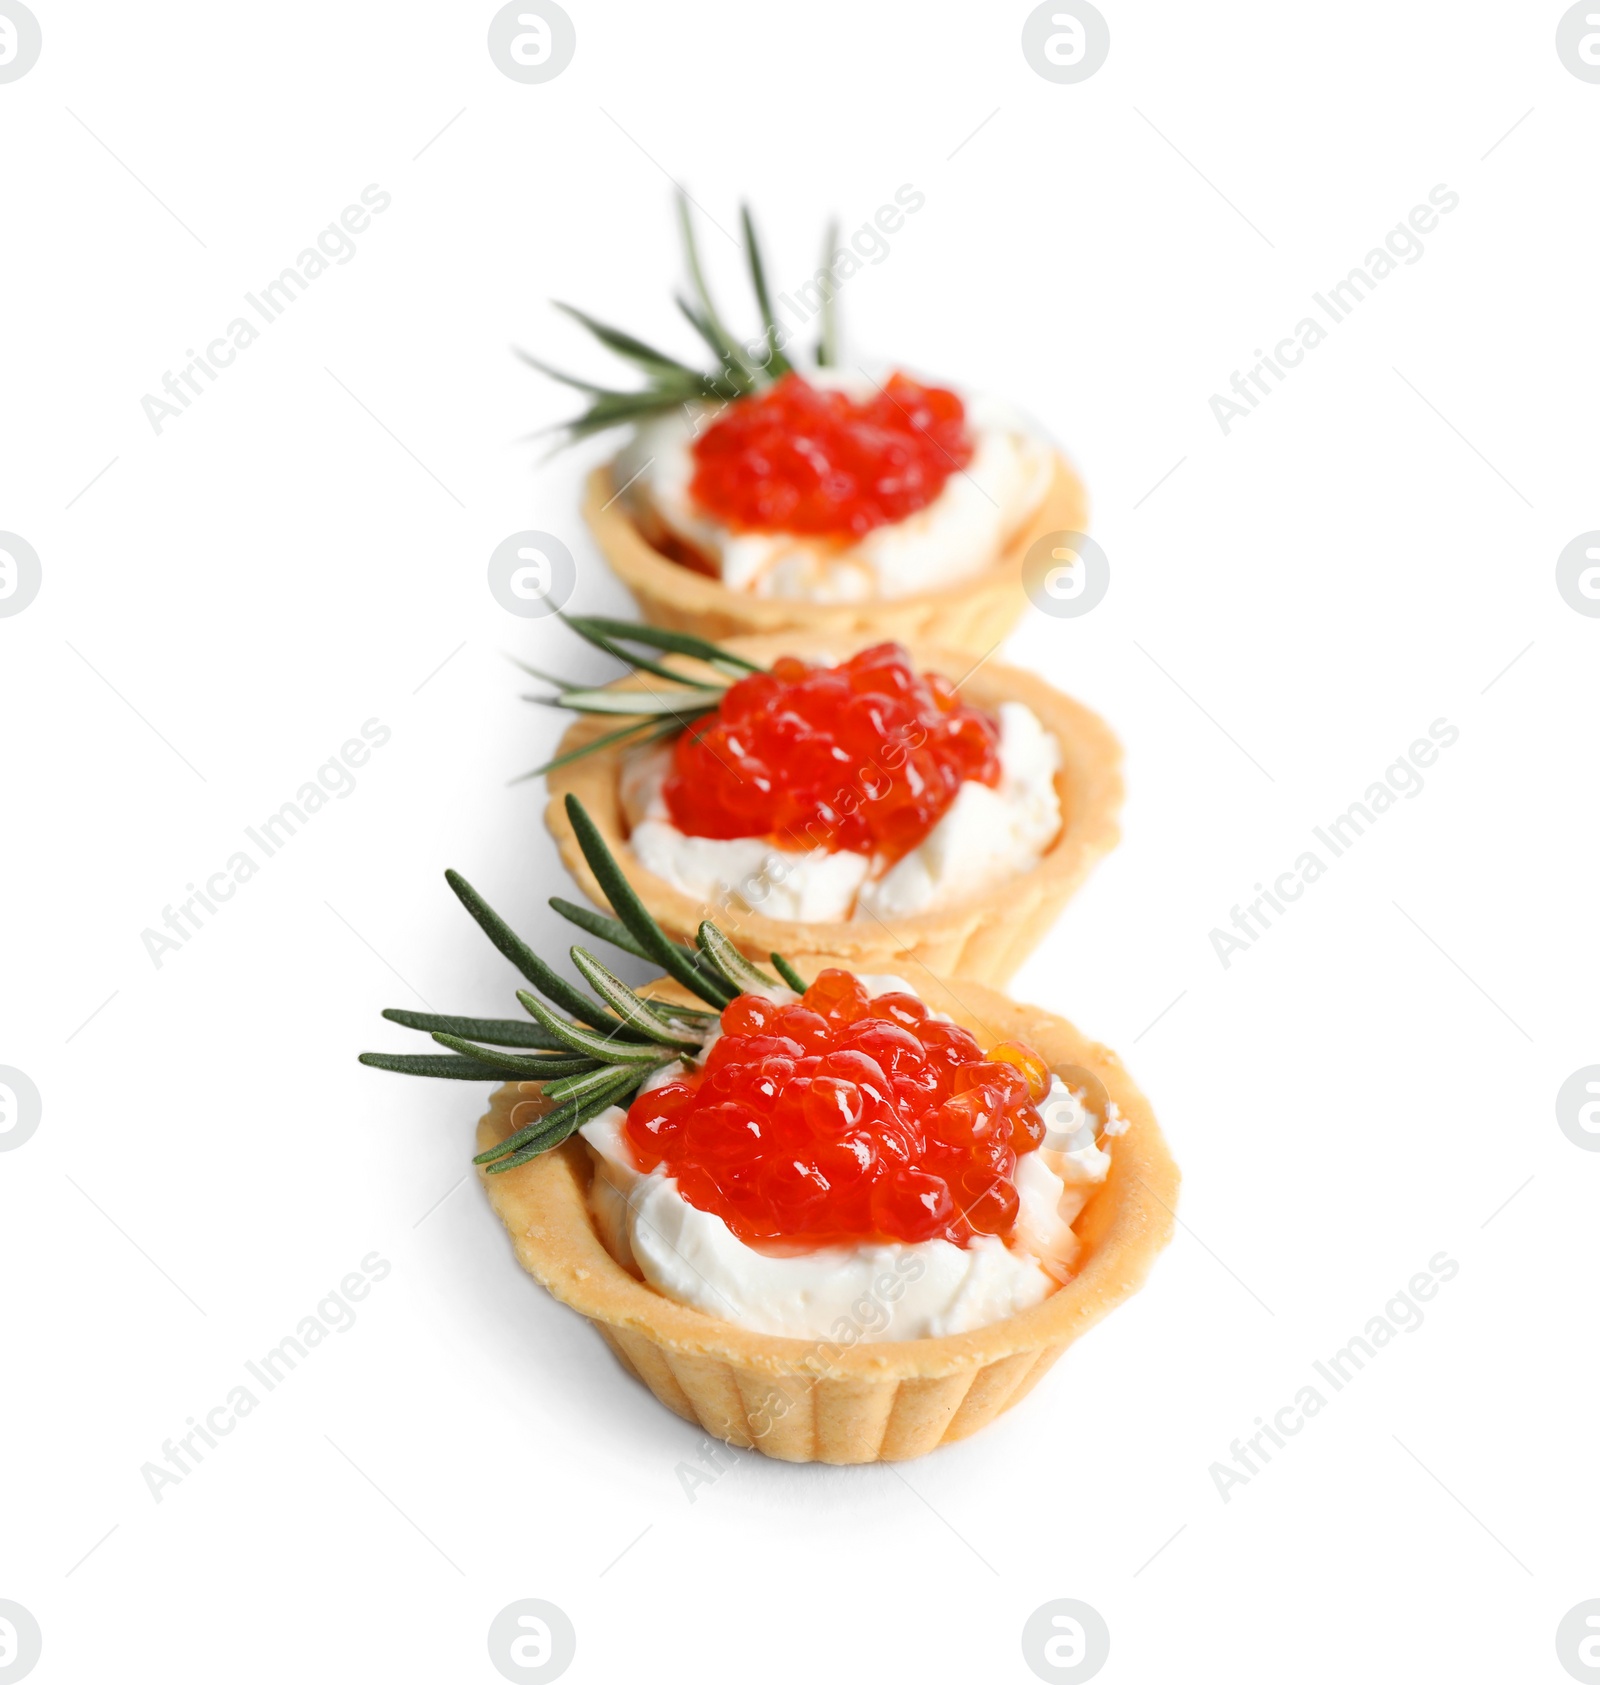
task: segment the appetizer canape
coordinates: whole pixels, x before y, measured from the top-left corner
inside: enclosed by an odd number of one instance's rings
[[[866,972],[925,966],[935,974],[1003,984],[1038,942],[1091,867],[1117,841],[1120,746],[1099,717],[1024,671],[945,652],[882,643],[851,654],[837,642],[797,633],[717,644],[659,628],[573,615],[566,623],[635,670],[606,688],[565,685],[541,700],[582,713],[546,767],[551,797],[546,818],[570,870],[593,898],[601,893],[567,817],[566,797],[580,796],[647,907],[674,937],[687,938],[711,915],[746,953],[831,954]],[[671,666],[628,650],[629,644],[671,652]]]
[[[449,882],[479,924],[539,993],[518,992],[528,1020],[459,1019],[392,1009],[386,1018],[433,1033],[446,1055],[361,1055],[366,1064],[416,1074],[505,1082],[479,1126],[477,1164],[524,1267],[558,1298],[591,1320],[624,1364],[670,1409],[719,1437],[785,1460],[853,1463],[910,1458],[973,1432],[1022,1397],[1072,1341],[1135,1289],[1170,1236],[1178,1176],[1148,1105],[1113,1055],[1060,1019],[963,980],[953,989],[807,961],[804,975],[775,953],[770,973],[750,962],[708,921],[690,945],[670,941],[630,888],[581,804],[571,802],[574,830],[618,917],[565,909],[584,929],[663,967],[666,979],[634,991],[581,946],[570,954],[592,997],[551,971],[455,873]]]
[[[571,439],[630,425],[632,434],[614,461],[591,474],[583,511],[602,550],[651,623],[717,638],[795,629],[839,636],[914,639],[958,651],[986,654],[1009,632],[1026,607],[1021,567],[1031,545],[1046,533],[1081,532],[1088,522],[1084,489],[1064,457],[1030,422],[998,400],[840,357],[834,295],[855,257],[830,236],[816,277],[821,331],[810,368],[785,353],[791,329],[775,310],[749,213],[743,236],[764,331],[743,343],[724,324],[705,285],[686,203],[679,199],[692,299],[677,301],[716,359],[712,369],[697,369],[579,311],[563,308],[646,377],[642,389],[612,390],[528,362],[588,394],[589,407],[564,428]],[[782,292],[777,304],[804,311]]]

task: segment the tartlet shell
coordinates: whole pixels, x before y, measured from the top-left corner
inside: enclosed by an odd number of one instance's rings
[[[1008,636],[1028,605],[1023,583],[1023,561],[1032,543],[1049,532],[1085,532],[1089,518],[1085,486],[1065,458],[1056,452],[1051,482],[1039,507],[1013,532],[985,570],[948,587],[898,598],[847,604],[821,604],[757,597],[735,590],[668,557],[645,537],[617,493],[611,464],[603,465],[589,475],[583,505],[583,515],[601,551],[633,596],[647,623],[717,640],[792,631],[865,641],[919,641],[980,657]]]
[[[918,981],[923,971],[1003,985],[1038,943],[1095,863],[1114,846],[1120,835],[1116,820],[1123,794],[1120,745],[1102,718],[1027,671],[987,661],[973,671],[970,657],[912,645],[909,653],[918,672],[937,671],[962,684],[963,700],[991,712],[1008,699],[1028,705],[1060,745],[1062,764],[1055,781],[1063,816],[1062,831],[1036,867],[953,904],[897,919],[810,923],[776,919],[740,907],[708,906],[643,867],[628,842],[619,789],[621,752],[606,748],[549,773],[546,820],[567,867],[591,899],[605,906],[599,886],[582,854],[565,808],[566,794],[578,795],[637,893],[671,936],[691,940],[703,918],[714,917],[743,952],[762,963],[775,950],[792,959],[808,954],[835,954],[856,972],[899,971]],[[794,634],[728,641],[728,648],[765,664],[784,654],[843,659],[871,641],[859,631],[849,638]],[[617,726],[613,716],[585,716],[567,731],[557,752],[565,754]],[[619,686],[655,683],[629,676]]]
[[[499,1177],[481,1172],[491,1205],[505,1223],[519,1261],[550,1293],[591,1321],[627,1369],[671,1411],[720,1439],[787,1461],[850,1464],[910,1459],[971,1434],[1025,1396],[1069,1345],[1142,1285],[1154,1258],[1171,1237],[1179,1175],[1149,1105],[1112,1051],[1083,1037],[1069,1022],[1041,1009],[1018,1004],[981,984],[919,985],[924,999],[970,1029],[985,1046],[1016,1037],[1034,1045],[1052,1065],[1078,1065],[1096,1074],[1130,1126],[1113,1143],[1111,1171],[1074,1226],[1083,1244],[1077,1275],[1037,1307],[961,1336],[849,1345],[759,1334],[669,1300],[621,1269],[600,1241],[587,1204],[591,1158],[578,1139]],[[481,1151],[510,1134],[512,1108],[538,1097],[538,1085],[515,1083],[498,1090],[476,1133]],[[662,982],[649,991],[664,998],[689,999],[676,985]],[[819,961],[799,968],[814,975]]]

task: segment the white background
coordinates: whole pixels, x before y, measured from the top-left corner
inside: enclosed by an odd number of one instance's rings
[[[7,808],[0,1058],[38,1083],[44,1124],[0,1165],[4,1474],[0,1588],[42,1624],[41,1680],[491,1679],[486,1628],[513,1598],[548,1598],[576,1623],[580,1678],[1028,1679],[1018,1635],[1047,1598],[1086,1600],[1111,1627],[1107,1680],[1558,1680],[1556,1622],[1596,1594],[1592,1317],[1600,1162],[1558,1132],[1553,1096],[1596,1046],[1595,622],[1556,593],[1557,552],[1597,525],[1594,156],[1600,93],[1557,61],[1553,5],[1196,6],[1108,1],[1110,60],[1080,86],[1043,81],[1018,48],[1025,6],[570,4],[578,55],[549,85],[512,83],[485,51],[490,6],[131,7],[38,0],[44,56],[0,95],[5,221],[1,524],[38,548],[44,588],[0,633]],[[1084,619],[1029,618],[1008,650],[1107,716],[1128,748],[1125,835],[1014,984],[1119,1049],[1155,1104],[1185,1174],[1182,1227],[1147,1287],[980,1437],[905,1467],[791,1468],[748,1455],[689,1502],[680,1473],[700,1439],[621,1374],[594,1334],[525,1278],[466,1168],[480,1091],[374,1074],[354,1053],[414,1045],[380,1007],[504,1012],[514,980],[444,889],[453,864],[547,947],[561,878],[526,769],[557,732],[504,654],[598,674],[549,623],[511,618],[486,590],[488,552],[519,527],[561,534],[579,557],[578,607],[626,610],[575,515],[579,480],[603,441],[541,466],[524,435],[569,413],[571,397],[513,360],[512,342],[594,375],[617,373],[546,301],[563,297],[684,351],[668,175],[730,230],[742,195],[758,207],[780,288],[806,277],[831,210],[852,229],[908,182],[928,201],[842,300],[856,347],[1017,401],[1065,440],[1089,483],[1112,589]],[[373,1249],[393,1263],[348,1332],[331,1338],[158,1505],[139,1472]],[[158,437],[139,403],[375,181],[394,201],[329,273]],[[1442,1249],[1460,1275],[1274,1462],[1224,1504],[1208,1471]],[[1441,717],[1460,741],[1256,946],[1223,969],[1208,936]],[[1207,403],[1442,182],[1461,204],[1283,386],[1225,437]],[[360,777],[158,970],[140,937],[373,716],[394,733]],[[733,245],[703,220],[706,254],[730,312],[745,295]]]

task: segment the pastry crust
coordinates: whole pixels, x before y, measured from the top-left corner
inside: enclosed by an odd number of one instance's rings
[[[1066,460],[1057,452],[1051,482],[1039,507],[1018,527],[986,570],[945,588],[904,597],[845,604],[814,604],[799,600],[758,597],[735,590],[668,557],[645,537],[616,492],[612,465],[600,466],[589,476],[583,506],[584,517],[600,549],[634,597],[644,619],[651,624],[695,634],[718,641],[790,630],[852,640],[859,646],[880,640],[918,641],[978,657],[986,654],[1009,634],[1028,606],[1022,580],[1022,563],[1030,546],[1045,533],[1087,530],[1088,508],[1085,487]]]
[[[987,1046],[1015,1037],[1033,1045],[1054,1066],[1078,1065],[1096,1074],[1129,1124],[1112,1146],[1110,1173],[1073,1226],[1083,1245],[1075,1278],[1032,1309],[965,1334],[894,1342],[815,1341],[756,1333],[667,1299],[617,1265],[598,1235],[587,1202],[592,1160],[578,1139],[500,1176],[480,1171],[491,1204],[505,1224],[520,1262],[549,1292],[592,1322],[622,1362],[668,1408],[717,1437],[785,1461],[845,1464],[909,1459],[974,1432],[1025,1395],[1071,1343],[1141,1286],[1155,1257],[1171,1237],[1179,1176],[1148,1103],[1111,1050],[1087,1040],[1066,1020],[966,980],[918,987],[929,1005],[948,1013]],[[511,1134],[513,1108],[542,1105],[536,1083],[512,1083],[497,1091],[476,1132],[480,1151]],[[690,999],[677,985],[663,980],[644,991],[659,998]],[[825,963],[816,958],[798,967],[809,978]]]
[[[547,820],[568,869],[595,903],[606,904],[576,840],[563,800],[570,791],[581,799],[634,888],[670,935],[691,940],[702,919],[712,916],[745,953],[763,964],[774,950],[793,960],[808,954],[832,954],[856,972],[907,971],[919,988],[924,972],[1004,984],[1039,941],[1092,867],[1119,839],[1116,817],[1123,797],[1120,744],[1100,717],[1026,671],[987,661],[973,671],[969,656],[912,645],[910,652],[918,672],[937,671],[962,684],[963,700],[990,711],[1013,699],[1029,706],[1059,744],[1062,763],[1055,780],[1063,824],[1054,842],[1036,867],[950,905],[896,919],[814,923],[775,919],[737,905],[708,906],[642,867],[629,844],[620,795],[621,754],[605,749],[549,773]],[[728,648],[766,664],[783,654],[844,659],[872,640],[859,630],[848,638],[795,634],[728,641]],[[616,716],[585,716],[569,729],[559,747],[562,755],[616,727]],[[650,683],[630,675],[619,686]]]

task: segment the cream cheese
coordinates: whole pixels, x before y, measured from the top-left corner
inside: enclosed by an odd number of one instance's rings
[[[611,1255],[667,1297],[761,1333],[838,1341],[901,1340],[960,1333],[988,1325],[1039,1303],[1070,1277],[1080,1246],[1071,1226],[1095,1185],[1104,1180],[1111,1158],[1095,1146],[1095,1123],[1089,1118],[1063,1150],[1039,1149],[1019,1157],[1015,1174],[1020,1209],[1011,1246],[995,1236],[979,1236],[964,1248],[943,1240],[831,1246],[789,1256],[763,1252],[742,1242],[720,1217],[688,1204],[670,1174],[639,1169],[624,1132],[626,1112],[613,1106],[581,1128],[595,1164],[589,1199],[599,1232]],[[862,977],[870,993],[912,992],[900,977]],[[1070,1093],[1057,1077],[1043,1105],[1059,1109]]]
[[[804,1338],[838,1338],[841,1319],[863,1326],[856,1338],[907,1339],[962,1332],[1004,1318],[1043,1300],[1056,1285],[1034,1259],[1011,1251],[997,1237],[979,1237],[966,1249],[942,1240],[823,1248],[807,1253],[780,1257],[758,1251],[738,1239],[721,1218],[688,1204],[669,1175],[637,1172],[622,1131],[626,1113],[613,1106],[581,1130],[598,1161],[590,1196],[602,1237],[625,1267],[630,1263],[662,1295],[758,1332]]]
[[[810,923],[899,918],[947,905],[1035,867],[1060,830],[1061,812],[1054,780],[1060,764],[1060,746],[1025,703],[1005,702],[999,707],[1001,780],[994,788],[969,780],[921,844],[885,870],[866,854],[781,849],[762,838],[704,838],[685,835],[674,826],[661,791],[670,766],[670,749],[658,748],[625,761],[621,787],[623,809],[632,826],[629,842],[643,867],[706,905],[747,907],[772,918]]]

